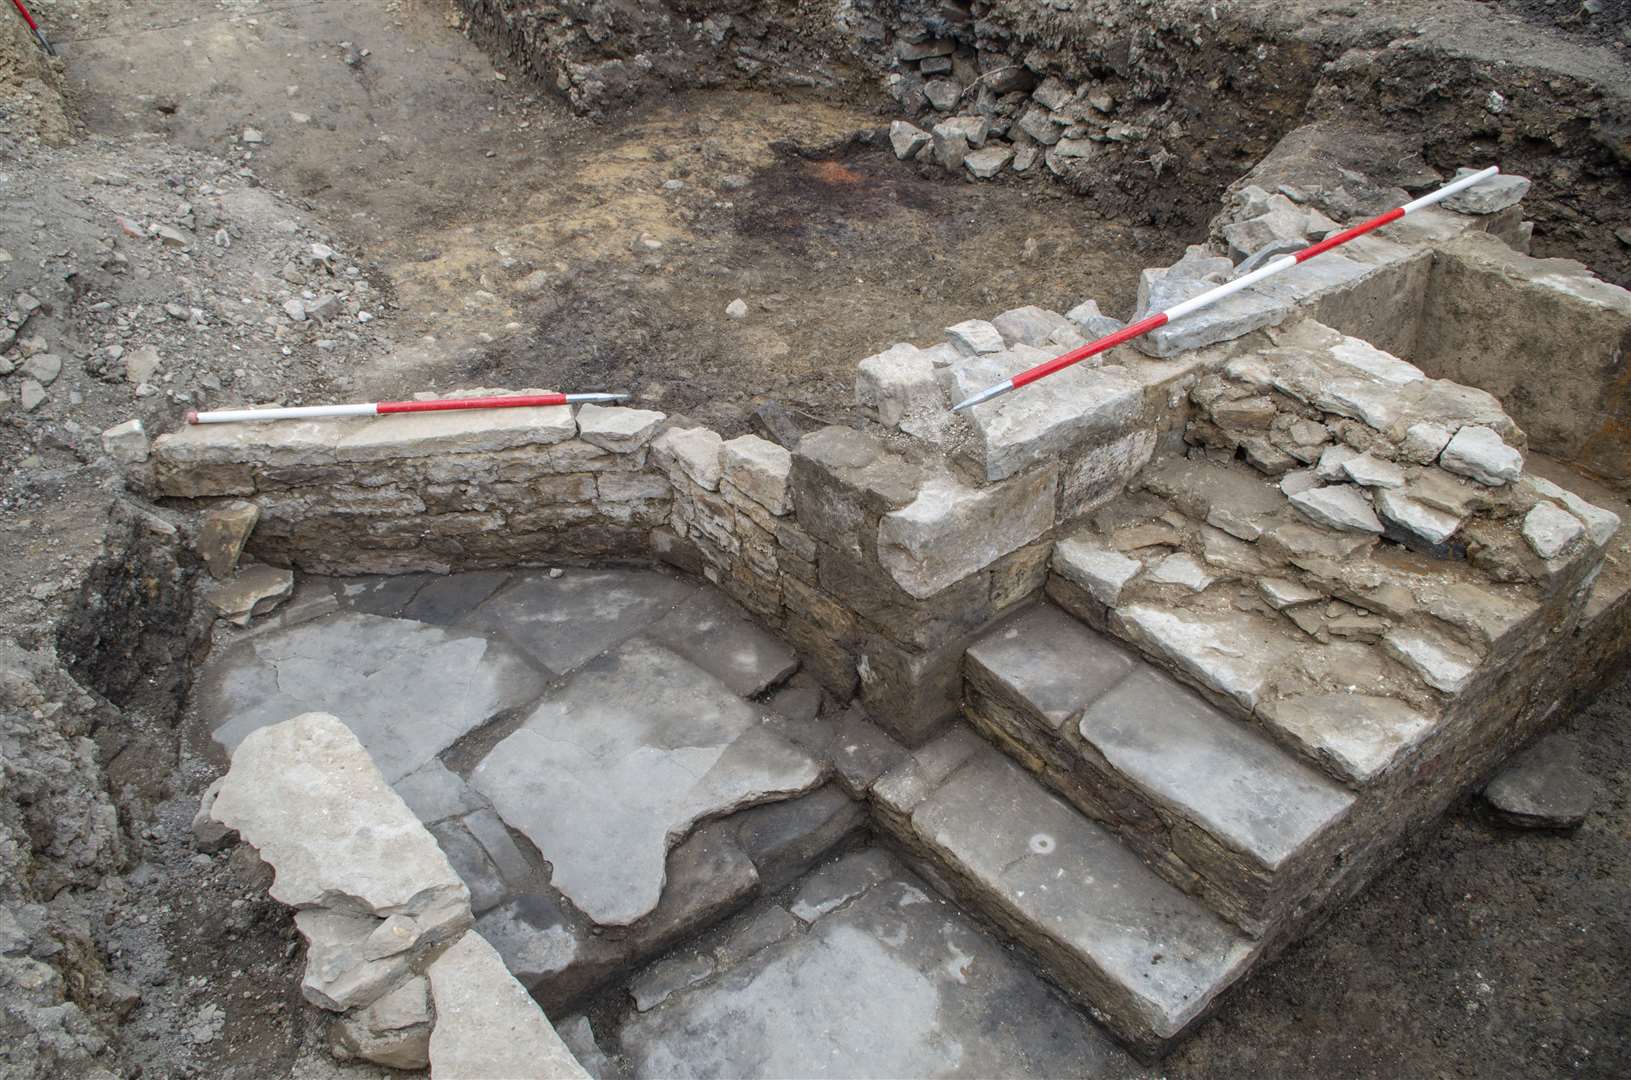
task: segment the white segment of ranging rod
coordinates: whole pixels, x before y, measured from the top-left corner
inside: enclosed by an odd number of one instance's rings
[[[951,411],[960,412],[1028,384],[1218,302],[1252,285],[1416,211],[1435,204],[1498,173],[1499,167],[1491,166],[1454,181],[1428,194],[1360,224],[1335,233],[1300,251],[1275,258],[1256,270],[1150,316],[1113,333],[986,388],[954,405]]]

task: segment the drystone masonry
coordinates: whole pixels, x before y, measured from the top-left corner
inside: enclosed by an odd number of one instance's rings
[[[255,522],[245,550],[263,563],[333,574],[550,566],[565,561],[662,561],[712,581],[800,650],[807,668],[840,700],[856,696],[883,733],[841,724],[837,780],[936,879],[1030,948],[1060,983],[1133,1045],[1157,1054],[1197,1020],[1225,988],[1367,882],[1402,841],[1603,680],[1631,644],[1631,549],[1611,446],[1619,397],[1570,417],[1527,382],[1497,394],[1444,377],[1484,340],[1462,317],[1499,319],[1502,303],[1525,304],[1598,359],[1554,364],[1571,381],[1603,366],[1631,327],[1628,297],[1572,268],[1528,262],[1509,184],[1458,211],[1428,210],[1125,347],[954,417],[949,403],[1121,325],[1089,301],[1063,314],[1029,306],[951,325],[937,344],[898,344],[858,363],[855,427],[823,427],[787,447],[635,408],[519,409],[332,422],[190,428],[161,437],[129,473],[162,499]],[[1232,195],[1213,242],[1142,276],[1135,315],[1169,305],[1239,274],[1264,252],[1318,238],[1354,204],[1394,193],[1325,183],[1304,168],[1306,146]],[[974,776],[1020,815],[1058,821],[1041,846],[1123,868],[1125,917],[1086,922],[1016,889],[1004,840],[968,830]],[[1146,929],[1157,939],[1177,925],[1200,952],[1166,984],[1147,983],[1140,951],[1151,909],[1171,914]],[[317,985],[337,1007],[374,1007],[378,979],[358,998],[342,965]],[[345,1036],[360,1048],[418,1009],[419,996]],[[1160,728],[1182,753],[1148,741]]]

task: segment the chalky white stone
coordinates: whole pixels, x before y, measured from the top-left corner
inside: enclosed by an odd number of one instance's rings
[[[896,120],[890,125],[890,139],[892,148],[898,159],[903,160],[910,158],[932,141],[929,133],[906,121]]]
[[[790,508],[788,482],[791,470],[791,454],[787,449],[755,435],[744,435],[722,444],[722,475],[733,485],[775,515],[784,515]]]
[[[1549,502],[1539,502],[1525,515],[1521,532],[1529,546],[1540,558],[1549,560],[1557,557],[1571,548],[1586,532],[1584,525],[1571,514]]]
[[[1194,592],[1202,592],[1218,579],[1209,573],[1203,564],[1187,553],[1179,552],[1165,557],[1153,565],[1146,579],[1152,582],[1180,586]]]
[[[576,417],[579,436],[591,444],[613,452],[622,453],[632,452],[649,442],[664,417],[662,412],[624,407],[606,407],[590,403],[580,406]]]
[[[511,976],[498,952],[479,934],[471,930],[432,963],[427,970],[435,1012],[435,1024],[428,1043],[432,1075],[455,1078],[520,1077],[554,1080],[589,1080],[589,1076],[566,1047],[527,990]]]
[[[1389,522],[1431,544],[1442,544],[1455,534],[1465,519],[1461,516],[1437,509],[1397,491],[1383,488],[1376,491],[1375,508],[1381,516]]]
[[[660,433],[652,443],[652,453],[658,464],[666,468],[676,469],[691,481],[710,491],[717,491],[723,475],[723,437],[709,429],[699,427],[695,428],[670,428]]]
[[[1370,503],[1352,485],[1336,485],[1300,491],[1289,496],[1289,500],[1294,507],[1316,523],[1335,529],[1360,533],[1381,534],[1383,528]]]
[[[1104,545],[1088,534],[1079,534],[1056,543],[1052,564],[1055,572],[1085,589],[1099,603],[1112,607],[1118,604],[1124,587],[1143,570],[1142,562]]]
[[[1470,681],[1476,669],[1477,658],[1465,649],[1426,631],[1398,628],[1384,636],[1384,645],[1389,654],[1412,669],[1430,686],[1447,693],[1459,693]]]
[[[1495,430],[1479,425],[1468,425],[1460,429],[1441,453],[1439,463],[1445,470],[1474,479],[1489,486],[1501,486],[1517,480],[1522,472],[1523,458],[1520,452],[1506,444]]]

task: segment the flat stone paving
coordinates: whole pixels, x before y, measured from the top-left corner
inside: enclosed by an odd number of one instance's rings
[[[245,631],[207,664],[197,699],[202,726],[229,752],[251,731],[312,710],[333,714],[353,730],[408,806],[427,825],[471,890],[474,911],[511,968],[544,1000],[564,1000],[708,924],[761,886],[796,874],[860,824],[861,809],[823,786],[829,763],[798,743],[799,727],[751,698],[795,674],[797,657],[720,593],[656,570],[572,570],[303,580],[285,610]],[[632,932],[603,937],[601,929],[635,924]]]
[[[616,1040],[635,1077],[1124,1077],[1143,1073],[1132,1058],[1031,970],[1024,960],[981,929],[880,848],[850,853],[807,877],[785,903],[765,903],[718,933],[664,960],[635,981]]]

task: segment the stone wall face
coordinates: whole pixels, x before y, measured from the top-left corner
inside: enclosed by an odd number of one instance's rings
[[[1623,491],[1631,489],[1631,294],[1596,279],[1579,264],[1565,259],[1533,259],[1489,237],[1470,236],[1444,247],[1435,256],[1416,358],[1431,373],[1488,389],[1502,399],[1537,448],[1598,476]]]

